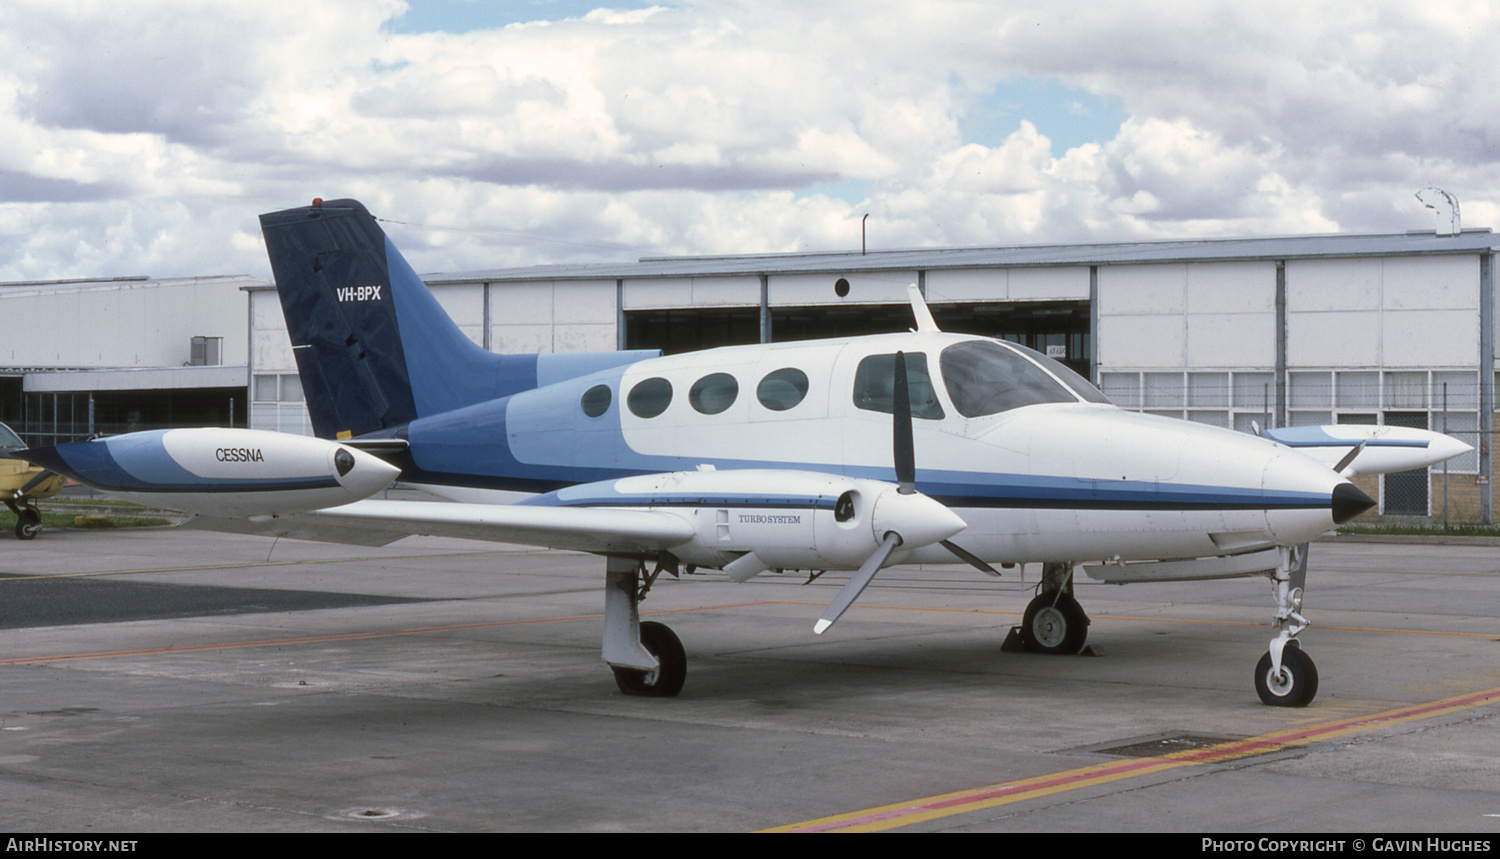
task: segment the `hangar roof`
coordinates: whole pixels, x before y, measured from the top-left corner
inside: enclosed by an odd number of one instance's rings
[[[1497,247],[1496,235],[1489,228],[1465,230],[1458,235],[1440,236],[1433,232],[1366,235],[1345,234],[1243,239],[1198,239],[1150,242],[1023,246],[984,248],[932,248],[869,252],[809,253],[677,257],[645,257],[633,263],[544,266],[423,275],[424,280],[443,283],[548,280],[633,279],[862,271],[906,271],[963,268],[1116,265],[1159,263],[1468,254],[1488,252]]]

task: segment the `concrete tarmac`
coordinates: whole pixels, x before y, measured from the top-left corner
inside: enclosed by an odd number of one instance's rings
[[[1310,555],[1304,644],[1322,676],[1319,697],[1305,710],[1260,705],[1250,675],[1271,636],[1271,588],[1266,579],[1118,587],[1077,580],[1096,656],[1050,657],[1000,650],[1038,581],[1036,565],[997,582],[962,566],[888,569],[829,633],[814,637],[812,626],[847,576],[764,575],[740,586],[715,573],[660,581],[641,609],[678,632],[690,657],[686,688],[673,700],[624,697],[599,658],[604,561],[585,555],[422,537],[376,549],[158,529],[47,532],[30,543],[0,536],[0,815],[9,833],[833,830],[1256,833],[1469,833],[1500,842],[1500,547],[1318,542]]]

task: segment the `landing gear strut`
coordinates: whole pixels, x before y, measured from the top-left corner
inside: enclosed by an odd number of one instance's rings
[[[607,558],[605,619],[603,658],[613,671],[618,688],[625,694],[671,698],[679,693],[685,681],[686,655],[680,640],[667,625],[655,622],[640,622],[638,606],[666,565],[661,565],[652,573],[643,577],[644,565],[638,559],[611,556]],[[675,574],[675,566],[667,568]]]
[[[1279,632],[1257,665],[1254,676],[1256,690],[1262,702],[1268,705],[1296,707],[1306,706],[1313,700],[1318,688],[1318,673],[1312,660],[1302,649],[1296,636],[1310,624],[1300,613],[1306,573],[1307,543],[1296,546],[1279,548],[1280,558],[1272,577],[1273,593],[1276,604],[1275,624]]]
[[[1022,644],[1032,652],[1061,655],[1071,655],[1081,652],[1087,637],[1089,619],[1072,594],[1072,563],[1047,563],[1043,567],[1043,578],[1037,597],[1033,599],[1026,609],[1020,633]]]

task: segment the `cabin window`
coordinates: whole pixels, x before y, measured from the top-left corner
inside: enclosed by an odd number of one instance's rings
[[[990,341],[976,340],[949,346],[940,355],[940,367],[946,388],[958,413],[970,418],[994,414],[1023,406],[1044,403],[1074,403],[1079,400],[1066,388],[1015,349]]]
[[[707,415],[719,414],[729,408],[736,400],[738,393],[738,384],[734,376],[724,373],[715,373],[704,377],[695,382],[689,391],[689,401],[693,408],[700,413]]]
[[[600,384],[589,388],[582,396],[580,405],[585,415],[591,418],[597,418],[606,413],[612,403],[612,394],[609,386]]]
[[[809,387],[808,378],[804,372],[795,368],[782,368],[770,373],[762,379],[757,388],[757,397],[760,403],[768,409],[775,411],[783,411],[791,409],[800,403],[806,395]]]
[[[666,410],[672,399],[672,386],[667,380],[659,377],[652,377],[637,383],[627,395],[627,406],[633,415],[643,418],[655,418]]]
[[[871,355],[861,361],[856,371],[853,396],[854,404],[861,409],[892,414],[894,409],[895,365],[895,354]],[[915,418],[939,420],[945,416],[937,397],[928,370],[926,355],[922,353],[906,353],[905,358],[911,414]]]

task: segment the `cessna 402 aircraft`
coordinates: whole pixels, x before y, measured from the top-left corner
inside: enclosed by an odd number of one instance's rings
[[[812,630],[825,633],[885,565],[964,562],[995,576],[994,564],[1042,563],[1044,575],[1019,632],[1032,651],[1072,654],[1082,649],[1089,621],[1072,592],[1075,563],[1103,582],[1125,582],[1267,576],[1273,584],[1276,634],[1253,676],[1266,703],[1305,706],[1317,691],[1317,670],[1298,642],[1305,543],[1375,504],[1347,479],[1353,474],[1420,467],[1464,452],[1467,446],[1439,434],[1386,427],[1332,427],[1288,433],[1286,443],[1200,424],[1122,411],[1078,375],[1042,355],[1002,341],[939,331],[915,285],[910,290],[916,330],[886,335],[728,347],[666,357],[653,352],[502,355],[483,350],[460,332],[360,202],[340,200],[263,215],[261,222],[317,439],[238,428],[151,431],[24,451],[21,457],[94,487],[195,514],[188,526],[375,545],[413,534],[458,536],[586,551],[606,557],[603,656],[625,693],[670,696],[682,689],[686,651],[669,627],[639,620],[638,604],[659,576],[712,568],[739,583],[768,570],[855,571]],[[370,498],[398,477],[448,500],[424,503]],[[516,489],[536,494],[510,504]]]

